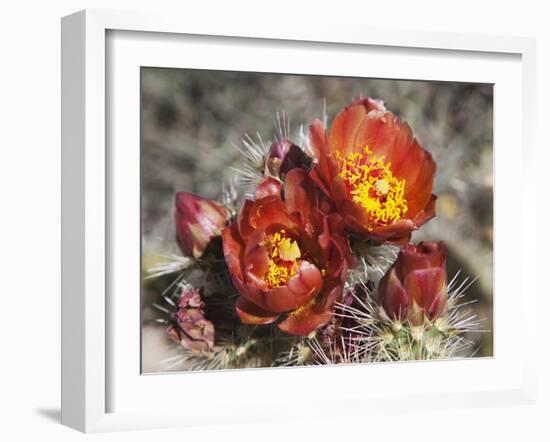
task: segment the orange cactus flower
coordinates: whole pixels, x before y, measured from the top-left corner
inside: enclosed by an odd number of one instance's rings
[[[382,102],[369,98],[361,98],[354,101],[336,115],[328,133],[320,120],[313,121],[309,129],[309,140],[317,161],[311,173],[312,178],[326,195],[334,201],[343,217],[348,231],[376,241],[403,244],[408,242],[413,231],[435,216],[435,197],[432,193],[436,165],[430,153],[420,146],[409,126],[385,108]]]
[[[325,198],[320,198],[317,189],[305,170],[296,168],[286,173],[284,185],[270,177],[259,185],[254,200],[246,200],[235,222],[222,231],[224,255],[232,281],[240,294],[236,304],[236,311],[244,324],[269,324],[281,319],[277,327],[290,334],[305,336],[329,321],[333,313],[335,302],[341,298],[348,267],[353,261],[348,242],[344,235],[341,216],[330,212],[331,206]]]

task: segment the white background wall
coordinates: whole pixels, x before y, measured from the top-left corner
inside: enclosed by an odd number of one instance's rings
[[[326,27],[332,22],[363,24],[378,27],[535,36],[538,44],[538,149],[547,149],[546,128],[549,115],[545,101],[549,99],[550,59],[550,15],[544,8],[544,2],[525,0],[507,6],[501,1],[460,0],[455,2],[394,0],[390,2],[337,0],[333,2],[309,1],[229,1],[171,2],[163,0],[71,0],[43,1],[21,0],[3,4],[0,14],[0,202],[0,439],[5,441],[30,440],[83,440],[85,436],[59,425],[60,309],[60,17],[85,7],[136,10],[167,10],[182,14],[210,14],[228,18],[244,15],[255,21],[279,21],[282,27],[297,20],[312,21]],[[169,430],[95,435],[94,440],[233,440],[378,440],[442,440],[446,442],[483,439],[532,441],[549,440],[550,396],[548,342],[541,339],[541,373],[539,406],[509,407],[442,412],[371,416],[363,421],[303,422],[185,430]],[[541,334],[546,328],[542,323],[550,306],[544,281],[539,280],[539,306],[533,306],[533,314],[539,313]],[[539,243],[539,257],[533,257],[533,274],[537,265],[542,275],[548,241],[540,225],[538,235],[533,231],[533,240]],[[548,187],[542,167],[541,174],[534,178],[541,199]],[[540,200],[539,224],[543,224],[548,211]]]

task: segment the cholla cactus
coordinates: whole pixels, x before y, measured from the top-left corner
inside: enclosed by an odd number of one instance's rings
[[[473,347],[466,334],[480,331],[481,322],[462,299],[473,281],[467,278],[458,284],[459,274],[447,281],[446,254],[443,242],[409,243],[412,233],[435,216],[435,197],[432,193],[436,161],[413,137],[410,128],[376,100],[360,98],[343,109],[326,132],[326,121],[314,120],[301,147],[290,140],[290,120],[277,116],[275,142],[265,143],[258,133],[256,141],[247,135],[240,150],[246,159],[237,186],[225,186],[220,202],[181,192],[176,195],[176,238],[184,256],[172,255],[167,263],[154,267],[148,277],[176,275],[154,306],[164,315],[156,321],[164,326],[168,336],[179,345],[180,354],[165,361],[166,369],[196,370],[440,359],[468,355]]]

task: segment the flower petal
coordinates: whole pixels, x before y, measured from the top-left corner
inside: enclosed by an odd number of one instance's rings
[[[270,324],[276,321],[279,315],[265,310],[241,296],[237,299],[236,306],[236,311],[242,322],[246,324],[254,324],[259,325],[266,324]]]
[[[444,245],[442,241],[437,242],[421,242],[416,245],[412,244],[408,244],[403,247],[399,254],[399,260],[396,261],[396,268],[399,279],[404,279],[406,275],[415,270],[425,269],[434,267],[439,268],[444,268],[446,259],[446,255]]]
[[[317,158],[327,154],[327,144],[326,133],[325,128],[323,124],[319,119],[315,119],[309,127],[309,141],[310,145],[313,150],[314,154]]]
[[[330,166],[331,159],[329,157],[325,128],[321,121],[317,119],[309,126],[309,142],[317,162],[310,172],[310,176],[323,192],[328,196],[330,195],[330,183],[332,178],[331,170],[335,168]]]
[[[395,171],[395,175],[405,179],[405,188],[404,197],[408,203],[408,207],[407,218],[413,218],[429,203],[432,193],[436,169],[436,164],[430,153],[418,146],[410,148],[407,158],[400,169]]]
[[[362,148],[368,146],[375,157],[383,157],[385,163],[392,163],[392,171],[400,165],[407,157],[408,152],[413,140],[412,131],[409,126],[389,111],[378,111],[369,113],[358,131],[356,138],[356,144]]]
[[[321,300],[314,300],[287,315],[286,319],[279,323],[278,326],[282,331],[293,335],[306,336],[318,328],[326,324],[333,316],[334,303],[342,294],[342,285],[328,289],[326,296],[320,296]]]
[[[343,201],[344,201],[346,197],[346,193],[345,186],[344,182],[340,176],[336,175],[333,179],[330,188],[331,196],[337,206],[340,206]]]
[[[242,265],[241,257],[244,247],[238,229],[237,224],[233,223],[222,231],[222,238],[224,257],[230,274],[238,279],[243,280],[243,275],[241,271]]]
[[[266,273],[269,266],[269,260],[268,253],[265,247],[259,244],[258,244],[245,254],[244,259],[244,268],[247,276],[249,277],[254,276],[255,278],[262,279]]]
[[[287,284],[281,287],[274,288],[265,293],[264,299],[262,305],[269,310],[275,312],[285,312],[296,309],[303,305],[315,297],[321,290],[323,286],[323,277],[319,269],[313,264],[306,261],[301,261],[298,273],[288,280]]]
[[[281,182],[273,178],[270,177],[263,180],[256,188],[254,195],[255,199],[259,199],[263,198],[267,196],[275,195],[279,195],[282,187]]]
[[[239,232],[242,237],[246,237],[252,233],[254,229],[250,224],[250,213],[254,206],[254,202],[250,200],[245,200],[243,206],[240,211],[237,218],[236,223],[238,227]]]
[[[413,301],[427,312],[436,298],[442,295],[442,293],[446,294],[446,271],[442,268],[427,268],[429,269],[416,270],[409,273],[404,280],[404,287]]]
[[[436,216],[435,212],[437,196],[432,194],[430,199],[426,207],[419,212],[417,214],[413,219],[414,223],[417,229]]]
[[[409,308],[412,303],[412,300],[398,278],[395,268],[392,268],[383,278],[380,282],[377,293],[379,301],[390,318],[402,320],[406,317]]]
[[[284,197],[286,206],[289,213],[299,213],[303,220],[317,207],[317,196],[314,182],[310,179],[306,171],[302,169],[293,169],[287,173],[284,185]]]
[[[364,209],[360,205],[348,200],[343,203],[341,211],[344,215],[344,221],[347,229],[354,232],[365,235],[379,242],[389,242],[397,244],[403,244],[408,242],[412,231],[416,229],[415,224],[409,219],[403,218],[391,224],[378,226],[370,229],[367,215]]]
[[[253,203],[248,212],[248,222],[252,229],[245,236],[251,235],[253,230],[265,230],[271,225],[288,227],[290,229],[295,227],[296,225],[295,221],[288,215],[285,204],[278,195],[272,195],[261,199]]]
[[[355,150],[356,146],[355,142],[357,133],[363,122],[367,114],[367,109],[361,104],[352,104],[339,112],[332,123],[328,140],[328,143],[331,153],[340,152],[342,156],[346,156]]]

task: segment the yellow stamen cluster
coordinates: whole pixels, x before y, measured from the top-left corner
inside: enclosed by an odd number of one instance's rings
[[[268,288],[277,288],[286,284],[288,280],[298,272],[299,265],[297,260],[301,258],[301,251],[296,241],[286,236],[286,231],[283,229],[270,236],[264,241],[263,245],[268,247],[270,259],[268,269],[264,277]]]
[[[362,152],[351,153],[346,157],[342,157],[338,151],[336,156],[340,163],[340,177],[344,180],[348,193],[352,200],[362,206],[368,214],[370,222],[374,225],[387,225],[400,219],[408,210],[407,202],[404,195],[406,180],[394,177],[391,170],[391,163],[384,163],[384,157],[373,157],[370,148],[366,145]]]

